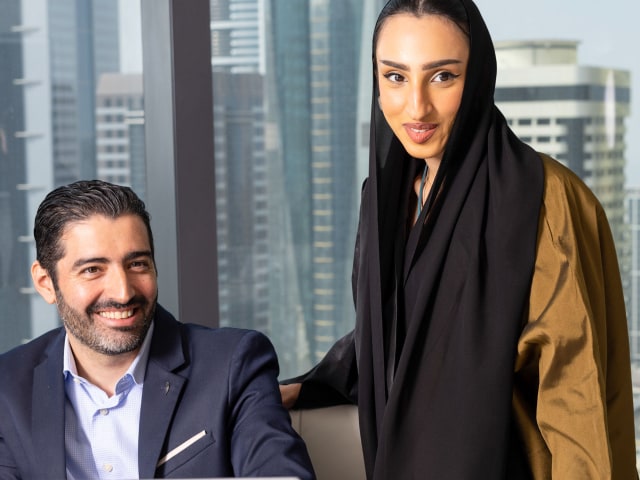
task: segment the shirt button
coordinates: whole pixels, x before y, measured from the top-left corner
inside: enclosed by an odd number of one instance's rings
[[[104,416],[108,415],[109,414],[109,410],[107,409],[101,409],[100,412],[101,415]]]
[[[112,472],[113,470],[113,466],[110,464],[107,463],[103,465],[103,470],[107,472]]]

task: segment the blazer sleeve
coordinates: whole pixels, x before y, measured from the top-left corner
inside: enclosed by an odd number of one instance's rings
[[[285,475],[298,477],[303,480],[310,480],[316,478],[304,442],[292,428],[289,414],[282,404],[277,382],[278,366],[277,358],[272,345],[266,337],[258,332],[251,331],[245,334],[235,349],[230,366],[229,383],[229,403],[232,409],[230,421],[230,446],[231,462],[236,476],[258,477],[281,476]]]
[[[20,477],[18,474],[17,467],[3,437],[0,431],[0,479],[3,480],[19,479]]]
[[[635,441],[628,336],[623,295],[615,248],[604,211],[590,191],[562,167],[547,160],[545,194],[540,220],[537,258],[532,283],[528,322],[519,341],[514,394],[514,408],[535,478],[589,479],[607,479],[620,480],[637,478],[635,463]]]

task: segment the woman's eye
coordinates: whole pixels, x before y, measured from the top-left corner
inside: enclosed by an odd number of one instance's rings
[[[460,76],[447,71],[437,73],[433,78],[433,81],[436,82],[440,83],[450,81]]]
[[[384,75],[385,78],[394,83],[400,83],[404,81],[404,77],[398,73],[394,72],[391,72]]]

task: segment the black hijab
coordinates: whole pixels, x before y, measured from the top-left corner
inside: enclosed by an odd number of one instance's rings
[[[369,180],[363,193],[358,246],[355,261],[356,326],[355,344],[358,367],[358,398],[366,468],[368,478],[499,479],[526,478],[512,423],[513,376],[517,342],[523,328],[535,259],[538,221],[543,185],[542,162],[536,153],[517,139],[494,104],[496,61],[492,40],[481,16],[472,0],[453,0],[462,2],[469,19],[470,53],[461,105],[424,212],[408,235],[404,227],[417,166],[393,134],[377,105],[377,87],[373,91]]]

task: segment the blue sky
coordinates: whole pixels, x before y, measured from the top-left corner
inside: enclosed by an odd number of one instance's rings
[[[586,0],[476,0],[494,40],[566,39],[581,41],[578,50],[578,62],[583,65],[608,67],[631,71],[632,81],[631,96],[632,100],[631,115],[627,122],[627,185],[632,186],[640,186],[640,53],[636,50],[640,42],[640,27],[637,22],[640,17],[640,0],[608,0],[604,1]]]

